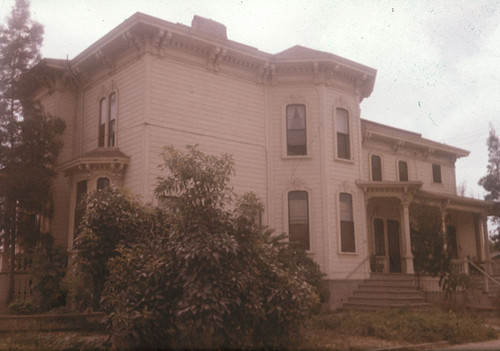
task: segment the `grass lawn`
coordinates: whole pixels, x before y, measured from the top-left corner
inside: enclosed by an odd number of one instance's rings
[[[304,324],[297,342],[287,348],[305,350],[361,350],[420,344],[442,341],[446,341],[451,344],[481,341],[496,338],[498,333],[490,326],[496,326],[500,328],[500,318],[492,313],[452,312],[444,312],[436,309],[414,310],[395,309],[375,312],[337,312],[323,313],[308,320]],[[0,336],[0,350],[79,350],[83,351],[98,350],[109,350],[110,346],[107,342],[108,338],[107,334],[84,332],[18,332],[16,333],[5,333]]]
[[[391,309],[377,312],[340,312],[324,313],[312,318],[305,323],[302,333],[302,339],[297,346],[298,349],[347,350],[385,348],[415,344],[424,344],[445,341],[451,344],[457,344],[482,341],[498,338],[498,333],[493,327],[500,327],[500,318],[492,313],[456,312],[451,311],[447,312],[436,309],[410,310],[402,309]]]

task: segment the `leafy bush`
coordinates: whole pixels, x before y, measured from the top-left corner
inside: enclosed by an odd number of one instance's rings
[[[24,315],[27,314],[34,314],[39,312],[38,307],[32,301],[28,300],[14,300],[13,302],[9,304],[8,309],[9,313],[16,314]]]
[[[233,161],[227,154],[219,157],[204,154],[195,147],[189,147],[185,153],[173,148],[165,148],[163,168],[169,175],[160,179],[156,191],[158,197],[172,196],[169,208],[162,212],[136,202],[116,190],[91,198],[90,205],[78,242],[80,272],[90,272],[95,292],[101,291],[103,280],[107,280],[103,296],[104,307],[109,314],[113,331],[113,346],[119,348],[170,348],[265,347],[285,344],[296,334],[298,325],[320,302],[318,295],[322,275],[317,265],[302,252],[288,247],[283,235],[277,236],[254,220],[262,206],[254,194],[246,194],[237,198],[228,184],[233,171]]]
[[[107,264],[109,260],[118,254],[117,249],[120,242],[128,242],[132,243],[154,230],[164,230],[164,228],[157,228],[165,222],[156,218],[161,212],[151,206],[144,205],[130,195],[113,188],[109,188],[93,193],[87,200],[88,208],[81,225],[75,243],[77,255],[73,269],[73,276],[67,280],[69,285],[73,284],[78,287],[77,301],[81,309],[90,308],[100,310],[101,295],[109,275]]]
[[[33,301],[41,311],[46,311],[64,306],[66,302],[66,290],[62,283],[67,271],[67,255],[66,251],[63,247],[55,246],[53,238],[50,234],[45,234],[40,244],[34,252],[31,271],[31,275],[33,284]]]

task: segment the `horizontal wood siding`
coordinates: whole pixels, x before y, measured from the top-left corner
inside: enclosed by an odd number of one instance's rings
[[[182,148],[188,145],[199,144],[201,150],[211,154],[231,154],[235,162],[235,174],[232,183],[237,193],[253,191],[266,203],[267,199],[267,179],[265,102],[263,88],[254,83],[233,78],[202,68],[189,66],[156,57],[151,59],[148,87],[149,101],[147,127],[148,152],[147,159],[147,192],[144,196],[149,200],[153,200],[153,191],[160,173],[158,166],[162,163],[160,154],[164,146],[171,145]]]

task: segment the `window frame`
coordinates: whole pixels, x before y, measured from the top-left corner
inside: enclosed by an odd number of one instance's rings
[[[370,180],[373,181],[383,181],[384,177],[383,176],[383,159],[381,155],[372,153],[374,154],[370,154]],[[374,171],[374,165],[373,161],[374,157],[378,157],[378,158],[380,161],[380,179],[375,180],[374,177],[375,176]]]
[[[352,193],[344,192],[339,192],[337,197],[338,209],[338,227],[339,253],[347,255],[353,255],[357,254],[356,235],[356,229],[354,209],[355,208],[354,203],[354,197]],[[347,228],[342,222],[350,222],[350,229],[352,229],[352,233],[344,233],[347,234],[352,234],[352,238],[353,251],[344,251],[344,235],[343,228]],[[350,216],[353,218],[349,221],[342,220],[342,203],[341,199],[342,195],[348,195],[350,198]]]
[[[310,193],[306,190],[291,190],[286,193],[287,219],[287,230],[290,242],[295,242],[297,243],[296,247],[302,249],[306,251],[311,251],[311,224],[310,197]],[[291,215],[290,196],[293,193],[298,193],[305,194],[306,198],[306,212],[307,210],[306,218],[307,222],[305,228],[306,232],[307,241],[301,242],[301,240],[293,240],[292,236],[293,234],[291,229],[292,225]],[[302,244],[305,244],[303,248]]]
[[[397,160],[397,173],[398,181],[402,182],[406,181],[410,181],[409,163],[405,160]],[[401,163],[405,163],[406,165],[406,180],[402,180],[401,177],[401,170],[400,165]]]
[[[351,138],[352,140],[351,123],[351,115],[350,110],[345,107],[339,106],[334,108],[334,116],[333,120],[334,126],[334,132],[335,154],[335,159],[343,161],[352,161],[352,156],[353,154]],[[347,134],[340,132],[339,111],[341,110],[346,112]],[[339,155],[340,149],[339,145],[340,141],[339,134],[345,135],[347,140],[345,146],[347,149],[347,157],[343,157]]]
[[[305,103],[290,103],[285,106],[285,137],[284,135],[285,143],[285,156],[290,158],[301,157],[308,157],[308,128],[307,107]],[[303,130],[304,144],[299,146],[304,149],[303,153],[293,153],[289,148],[294,146],[289,143],[289,139],[291,135],[290,135],[289,131],[300,131],[303,129],[289,129],[289,110],[293,107],[302,107],[304,116],[304,126]]]
[[[432,180],[433,184],[443,184],[442,172],[442,168],[440,164],[434,163],[433,162],[431,169],[432,167]]]
[[[118,109],[118,95],[116,91],[111,91],[108,95],[100,97],[98,105],[99,109],[98,132],[98,148],[107,148],[116,147],[117,139],[117,131]]]

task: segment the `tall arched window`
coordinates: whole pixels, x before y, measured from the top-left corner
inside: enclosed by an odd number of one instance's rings
[[[114,147],[116,143],[116,130],[117,108],[117,98],[116,93],[112,92],[107,99],[106,97],[100,99],[99,106],[99,119],[98,142],[98,147]]]

